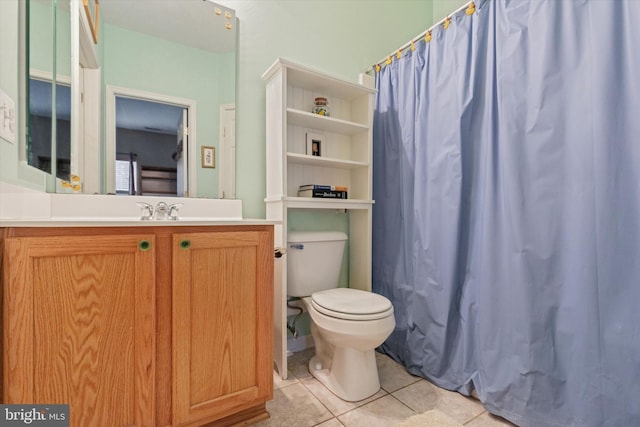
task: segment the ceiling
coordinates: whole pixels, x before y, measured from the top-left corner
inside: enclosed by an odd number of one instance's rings
[[[235,23],[235,11],[208,0],[100,0],[100,13],[106,23],[131,30],[215,53],[222,53],[234,51],[236,39]],[[231,25],[231,29],[226,28],[227,23]]]
[[[177,135],[178,125],[181,121],[183,108],[178,106],[136,99],[116,96],[116,124],[117,128],[129,129],[155,133],[171,134]]]
[[[216,53],[230,52],[235,50],[236,36],[236,23],[234,10],[209,0],[99,0],[101,21],[112,25],[147,34],[177,43],[194,47]],[[56,5],[63,10],[69,10],[70,2],[60,0]],[[45,4],[50,4],[52,0],[32,0]],[[227,29],[226,23],[231,24],[231,29]]]

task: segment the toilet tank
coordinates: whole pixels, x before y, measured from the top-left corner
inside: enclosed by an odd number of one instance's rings
[[[338,283],[346,238],[346,233],[333,231],[324,232],[289,232],[287,250],[287,295],[297,297],[308,296],[315,292],[338,287]]]

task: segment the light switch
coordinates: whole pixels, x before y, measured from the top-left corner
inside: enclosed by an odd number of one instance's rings
[[[15,143],[16,125],[16,121],[15,102],[5,92],[0,89],[0,137],[11,143]]]

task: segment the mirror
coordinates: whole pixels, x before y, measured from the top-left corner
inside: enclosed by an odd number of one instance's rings
[[[27,33],[28,40],[27,67],[30,71],[26,90],[29,107],[27,111],[27,160],[30,165],[63,179],[67,179],[70,172],[70,83],[70,24],[68,11],[58,5],[56,0],[32,0],[27,3],[28,18]]]
[[[155,138],[159,141],[173,138],[174,146],[164,151],[163,156],[174,163],[174,168],[167,168],[164,162],[142,164],[142,159],[137,163],[140,171],[136,194],[157,194],[158,174],[175,175],[175,194],[215,197],[233,197],[234,189],[220,191],[218,184],[230,165],[219,161],[222,151],[235,149],[233,141],[225,145],[225,135],[233,136],[234,132],[223,132],[224,124],[221,120],[221,106],[235,105],[236,24],[235,11],[215,3],[201,0],[158,0],[151,2],[133,2],[125,0],[113,0],[100,2],[103,54],[101,62],[105,91],[105,148],[107,193],[115,193],[115,163],[120,156],[135,156],[139,159],[152,157],[144,154],[142,148],[131,150],[131,138],[148,142]],[[201,156],[201,146],[212,146],[219,154],[215,168],[204,167]],[[185,111],[187,118],[163,115],[169,105]],[[145,105],[152,109],[131,108],[135,106]]]
[[[192,197],[235,198],[235,110],[237,22],[234,10],[207,0],[155,0],[151,2],[135,2],[127,0],[104,0],[99,2],[98,43],[94,43],[91,31],[86,31],[88,23],[81,0],[71,0],[71,39],[88,38],[78,47],[72,45],[70,56],[75,58],[68,74],[64,76],[71,82],[70,170],[81,177],[84,192],[123,193],[120,183],[116,192],[116,165],[123,171],[122,158],[136,159],[137,176],[131,175],[132,180],[147,176],[149,182],[153,182],[155,172],[162,172],[162,179],[177,181],[162,190],[148,190],[141,180],[127,194],[165,194],[166,188],[178,187],[181,180],[185,194]],[[144,152],[143,146],[149,147],[153,140],[162,140],[165,147],[168,137],[174,141],[170,150],[162,150],[162,165],[143,164],[143,159],[154,158]],[[185,120],[158,121],[163,115],[158,111],[176,108],[187,111]],[[202,146],[214,148],[215,166],[202,161]],[[55,0],[31,0],[31,2],[55,4]],[[87,54],[87,44],[93,60],[79,60]],[[139,148],[135,141],[146,141]],[[79,27],[74,30],[74,15]],[[118,141],[123,134],[128,140]],[[55,146],[55,138],[51,138],[51,146]],[[85,102],[80,102],[80,91]]]

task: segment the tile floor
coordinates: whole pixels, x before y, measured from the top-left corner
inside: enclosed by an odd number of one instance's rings
[[[283,380],[274,371],[274,399],[266,404],[271,417],[254,425],[256,426],[297,427],[383,427],[392,426],[414,415],[432,409],[437,409],[465,426],[474,427],[505,427],[514,425],[502,419],[490,415],[476,399],[466,397],[458,393],[442,389],[419,377],[411,375],[400,365],[385,355],[376,353],[381,385],[381,390],[370,398],[357,402],[347,402],[340,399],[329,391],[309,373],[307,366],[308,361],[313,354],[313,349],[308,349],[289,356],[289,374],[287,380]]]

